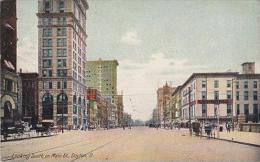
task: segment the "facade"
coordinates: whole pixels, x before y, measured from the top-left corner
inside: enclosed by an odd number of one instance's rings
[[[171,103],[172,107],[172,115],[174,122],[179,122],[181,117],[181,93],[180,89],[181,91],[181,86],[178,86],[174,91],[172,94],[171,100],[172,104]]]
[[[117,101],[116,106],[117,104],[116,108],[117,106],[117,111],[118,125],[119,126],[121,127],[123,124],[123,114],[124,110],[123,99],[123,95],[117,95],[116,103]]]
[[[20,72],[18,76],[21,83],[21,88],[19,88],[21,93],[20,92],[21,98],[21,102],[22,116],[22,120],[29,123],[29,124],[36,125],[38,121],[38,73],[24,73]]]
[[[96,98],[98,98],[100,94],[100,92],[96,91],[98,90],[92,88],[88,88],[87,91],[87,98],[88,102],[87,107],[87,117],[88,125],[90,128],[94,128],[99,127],[98,112],[98,101],[100,101]]]
[[[86,110],[85,87],[86,43],[87,34],[86,31],[86,11],[88,8],[88,4],[86,0],[38,0],[38,59],[39,81],[38,85],[39,87],[39,111],[38,113],[40,122],[47,122],[54,123],[54,125],[63,125],[68,128],[78,128],[86,126],[87,122]]]
[[[117,68],[118,64],[117,60],[102,60],[100,59],[96,61],[87,61],[86,64],[87,69],[86,72],[86,85],[89,87],[94,88],[101,92],[101,95],[105,97],[111,98],[112,103],[116,104],[117,86]]]
[[[260,74],[255,74],[255,70],[254,63],[246,63],[242,64],[242,74],[238,74],[235,81],[234,88],[234,106],[236,111],[236,115],[239,123],[250,122],[260,122]]]
[[[160,123],[161,125],[165,126],[171,123],[172,119],[172,114],[171,107],[172,109],[171,100],[171,96],[173,92],[175,89],[175,87],[172,87],[167,84],[169,83],[166,83],[163,87],[159,88],[158,87],[157,94],[157,106],[158,112]]]
[[[1,49],[0,54],[1,54],[0,58],[1,62],[0,74],[1,80],[0,78],[0,82],[1,112],[1,125],[7,126],[14,124],[14,122],[21,120],[21,110],[18,109],[17,104],[17,78],[16,69],[17,47],[17,29],[16,4],[16,0],[2,0],[0,3],[0,11],[1,11],[0,15],[1,19],[0,34],[1,34],[0,41],[0,45]]]
[[[235,110],[233,107],[233,85],[235,77],[238,73],[226,72],[224,73],[195,73],[190,76],[187,81],[183,84],[181,89],[182,103],[182,119],[185,121],[189,120],[189,112],[192,121],[197,120],[203,122],[211,122],[216,123],[219,117],[220,122],[222,123],[233,120]],[[190,105],[190,110],[188,109]]]

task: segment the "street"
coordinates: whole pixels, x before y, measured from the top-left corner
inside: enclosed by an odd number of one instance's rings
[[[1,143],[1,160],[4,161],[84,161],[144,161],[170,161],[168,160],[179,161],[260,161],[260,148],[218,140],[195,137],[196,136],[190,137],[186,131],[158,129],[143,127],[135,127],[131,129],[118,129],[89,131],[72,131],[50,137],[39,138]]]

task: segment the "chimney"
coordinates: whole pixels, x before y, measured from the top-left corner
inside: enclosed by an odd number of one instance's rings
[[[242,64],[242,74],[255,74],[255,62],[246,62]]]

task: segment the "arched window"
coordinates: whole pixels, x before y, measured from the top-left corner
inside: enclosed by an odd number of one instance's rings
[[[66,114],[68,113],[68,99],[66,94],[65,93],[61,93],[57,95],[57,114],[63,114],[61,113]]]
[[[51,94],[50,93],[46,93],[46,95],[45,93],[42,99],[42,108],[43,106],[42,114],[42,118],[45,119],[53,119],[53,98]]]

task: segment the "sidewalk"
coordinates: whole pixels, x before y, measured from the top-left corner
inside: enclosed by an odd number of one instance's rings
[[[260,133],[248,132],[241,132],[236,130],[234,131],[229,132],[231,133],[225,132],[220,132],[220,139],[222,139],[234,141],[245,143],[257,145],[259,145],[260,148]]]
[[[248,132],[242,132],[235,130],[236,131],[232,131],[229,133],[225,131],[224,132],[220,132],[220,135],[218,139],[217,136],[216,131],[215,134],[215,139],[223,140],[231,142],[241,143],[242,144],[253,145],[259,147],[260,147],[260,133]],[[173,131],[188,135],[189,133],[189,129],[185,128],[181,128],[180,130],[174,129],[173,130]],[[203,129],[203,133],[202,135],[203,137],[207,137],[207,135]],[[214,138],[213,134],[211,138]],[[194,132],[193,135],[194,136],[195,136]],[[213,133],[214,135],[214,132]]]

